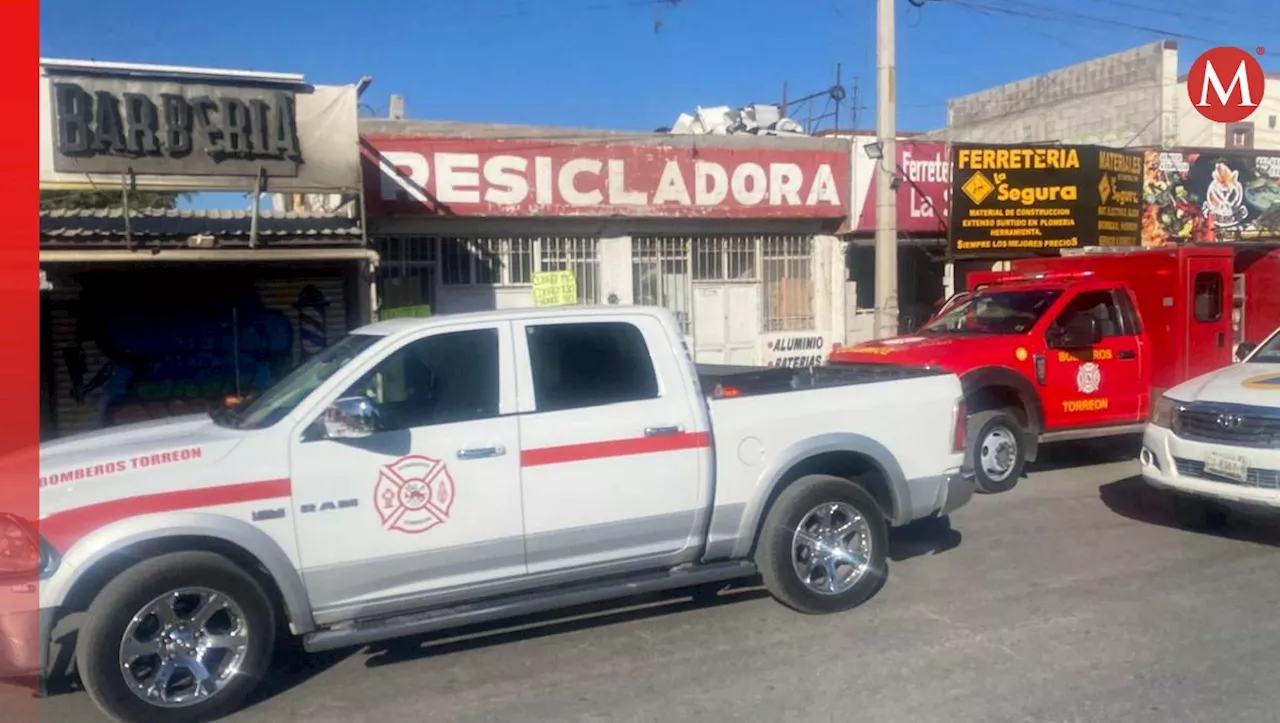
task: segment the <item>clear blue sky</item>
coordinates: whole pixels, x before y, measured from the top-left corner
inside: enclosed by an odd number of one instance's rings
[[[846,81],[859,80],[862,128],[874,125],[874,0],[347,0],[248,0],[144,2],[137,0],[42,0],[41,53],[46,56],[303,73],[315,83],[351,83],[368,74],[375,80],[363,99],[382,115],[390,93],[404,93],[410,117],[595,127],[645,131],[670,124],[680,112],[706,106],[779,101],[784,81],[794,96],[820,91],[833,82],[835,65],[842,62]],[[1260,0],[936,0],[919,9],[898,0],[899,129],[927,130],[945,125],[946,99],[1170,36],[1179,39],[1182,70],[1203,50],[1214,45],[1276,45],[1262,63],[1269,70],[1280,70],[1280,1]]]

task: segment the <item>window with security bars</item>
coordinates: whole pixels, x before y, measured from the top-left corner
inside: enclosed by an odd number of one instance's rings
[[[762,308],[762,330],[766,332],[807,330],[815,328],[813,295],[812,238],[805,236],[772,236],[761,239],[760,264],[763,281]]]
[[[762,328],[767,331],[813,329],[811,266],[811,239],[806,236],[758,236],[718,235],[714,236],[637,236],[632,239],[633,292],[636,303],[662,306],[675,313],[686,335],[691,332],[690,323],[692,288],[695,283],[762,282]]]
[[[579,304],[599,303],[597,240],[593,238],[565,237],[459,237],[414,236],[375,238],[375,244],[382,259],[378,275],[383,283],[384,307],[391,307],[388,285],[404,284],[400,279],[416,279],[417,303],[433,303],[438,286],[486,285],[500,287],[532,286],[535,272],[574,270],[578,288]],[[395,303],[402,307],[412,303]]]

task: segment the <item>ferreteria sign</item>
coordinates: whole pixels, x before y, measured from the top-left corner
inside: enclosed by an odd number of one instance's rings
[[[137,174],[214,175],[256,175],[261,167],[270,176],[296,176],[303,158],[298,137],[295,94],[287,90],[142,80],[70,76],[51,78],[54,169],[61,172],[121,173],[131,168]]]
[[[1141,197],[1144,162],[1143,154],[1091,146],[1007,146],[955,144],[952,148],[952,181],[950,231],[952,249],[955,253],[1040,252],[1096,246],[1137,246],[1141,240]]]
[[[40,186],[41,190],[120,189],[124,180],[140,190],[249,191],[263,174],[268,190],[279,193],[353,193],[360,189],[360,160],[356,85],[330,86],[308,84],[301,75],[197,68],[184,68],[42,58],[40,66]]]

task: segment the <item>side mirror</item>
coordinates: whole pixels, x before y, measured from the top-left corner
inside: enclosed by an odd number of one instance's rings
[[[1065,327],[1060,327],[1049,335],[1047,341],[1050,348],[1065,349],[1076,349],[1093,346],[1101,342],[1102,338],[1101,329],[1097,319],[1089,314],[1081,314],[1071,319]]]
[[[1245,341],[1237,345],[1235,352],[1235,359],[1241,361],[1256,349],[1258,345],[1258,342]]]
[[[371,400],[363,396],[339,398],[325,411],[323,421],[326,439],[346,439],[368,437],[376,431],[378,414],[377,409]]]

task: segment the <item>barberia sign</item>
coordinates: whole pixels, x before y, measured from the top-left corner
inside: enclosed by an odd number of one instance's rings
[[[261,168],[270,176],[295,177],[303,160],[298,135],[294,92],[267,88],[112,78],[58,76],[50,79],[54,171],[70,173],[122,173],[130,169],[136,174],[179,175],[256,176]]]
[[[392,214],[527,216],[535,215],[737,217],[843,217],[846,213],[848,155],[842,151],[704,148],[608,143],[579,144],[550,142],[456,139],[366,138],[371,146],[365,161],[377,167],[365,172],[373,185],[366,190],[374,212]]]

